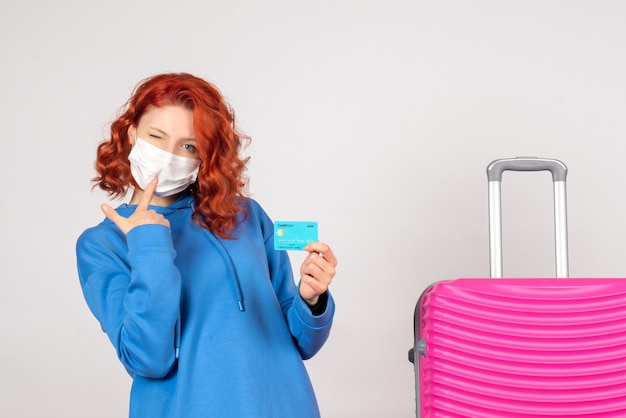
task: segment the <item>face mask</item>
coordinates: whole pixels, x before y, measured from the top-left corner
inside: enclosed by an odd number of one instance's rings
[[[132,175],[139,187],[145,190],[148,184],[154,177],[158,177],[158,182],[156,190],[154,194],[158,196],[170,196],[182,191],[195,182],[199,168],[200,162],[199,160],[176,155],[163,150],[137,137],[134,145],[128,157]]]

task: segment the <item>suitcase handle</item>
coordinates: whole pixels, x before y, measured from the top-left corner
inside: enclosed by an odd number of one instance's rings
[[[502,278],[502,232],[501,209],[501,189],[502,173],[507,170],[518,171],[550,171],[552,174],[554,190],[554,211],[556,266],[556,276],[560,278],[568,277],[567,219],[566,196],[566,186],[567,168],[564,163],[558,160],[533,157],[520,157],[516,158],[494,160],[488,165],[487,170],[489,189],[488,195],[489,201],[489,235],[490,257],[490,274],[492,278]]]
[[[550,171],[553,177],[553,181],[566,181],[567,171],[567,167],[560,161],[552,159],[548,159],[533,157],[519,157],[510,159],[501,159],[493,161],[487,168],[488,181],[501,181],[503,172],[508,170],[515,171]]]

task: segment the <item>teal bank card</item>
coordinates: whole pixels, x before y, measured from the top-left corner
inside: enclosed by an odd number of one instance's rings
[[[277,250],[302,250],[307,244],[318,241],[318,222],[292,221],[276,221],[274,224],[274,248]]]

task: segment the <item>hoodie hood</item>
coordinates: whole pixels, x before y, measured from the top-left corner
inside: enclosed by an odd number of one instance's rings
[[[243,296],[240,282],[235,265],[230,254],[220,238],[205,228],[202,228],[222,258],[226,267],[230,271],[233,293],[240,311],[245,311]],[[173,202],[166,207],[149,205],[149,209],[153,210],[162,215],[168,218],[176,217],[177,215],[184,216],[189,216],[186,211],[193,210],[195,201],[191,193],[185,192]],[[120,205],[116,210],[121,215],[127,217],[131,215],[137,209],[137,204],[125,204]]]
[[[149,205],[149,209],[153,210],[165,216],[170,215],[178,210],[183,209],[193,208],[194,203],[194,199],[190,192],[184,192],[176,200],[167,206],[161,206]],[[129,204],[125,203],[118,206],[116,209],[120,215],[128,217],[135,211],[138,205],[136,204]]]

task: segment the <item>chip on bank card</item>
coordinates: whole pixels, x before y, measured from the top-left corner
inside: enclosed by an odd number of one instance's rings
[[[277,250],[302,250],[307,244],[318,241],[318,222],[298,221],[276,221],[274,224],[274,248]]]

